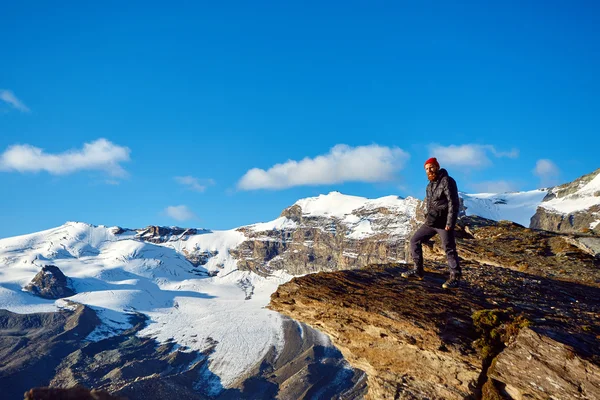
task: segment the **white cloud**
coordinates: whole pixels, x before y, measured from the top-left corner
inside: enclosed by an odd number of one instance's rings
[[[501,180],[497,181],[487,181],[476,183],[469,184],[476,191],[480,193],[501,193],[517,191],[519,186],[512,182]]]
[[[543,187],[548,187],[556,185],[559,183],[560,170],[555,163],[548,159],[539,159],[536,163],[533,173],[540,178],[540,185]]]
[[[0,171],[36,172],[43,171],[56,175],[63,175],[82,170],[99,170],[105,172],[114,177],[124,177],[127,173],[119,164],[130,160],[130,148],[116,145],[105,139],[99,139],[93,142],[84,144],[83,149],[71,150],[57,154],[46,154],[43,149],[26,144],[10,146],[5,152],[0,155]]]
[[[190,176],[179,176],[174,178],[178,183],[188,187],[188,189],[199,192],[204,192],[208,185],[213,185],[215,182],[211,179],[207,179],[201,180],[198,178]]]
[[[30,111],[28,107],[20,100],[16,97],[12,91],[3,89],[0,89],[0,100],[1,100],[7,103],[16,109],[22,112],[28,112]]]
[[[499,158],[505,157],[510,158],[518,158],[519,152],[516,148],[509,151],[499,151],[492,145],[485,145],[471,144],[443,146],[436,144],[429,145],[430,156],[437,158],[441,166],[470,167],[481,168],[491,165],[490,155]]]
[[[178,221],[189,221],[187,220],[197,219],[197,217],[187,206],[183,205],[177,206],[169,206],[165,209],[165,213],[170,217]]]
[[[408,153],[397,147],[392,148],[376,145],[352,147],[340,144],[333,147],[329,153],[312,158],[305,158],[300,161],[290,160],[282,164],[277,164],[267,170],[256,168],[247,171],[237,184],[238,188],[244,190],[267,189],[282,189],[304,185],[316,185],[340,183],[349,181],[372,182],[388,181],[394,179],[394,173],[402,168],[409,157]]]

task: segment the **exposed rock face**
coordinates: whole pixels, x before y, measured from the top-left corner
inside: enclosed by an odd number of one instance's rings
[[[24,289],[34,294],[44,298],[52,299],[56,299],[73,296],[75,293],[73,289],[69,287],[69,283],[67,278],[58,267],[51,265],[45,265],[42,269]]]
[[[531,228],[564,233],[581,233],[600,234],[600,224],[593,225],[600,217],[600,206],[593,206],[586,210],[565,214],[555,212],[539,207],[535,214],[531,219]],[[594,226],[594,228],[589,227]]]
[[[558,399],[600,399],[600,369],[598,365],[575,355],[573,347],[564,343],[575,338],[566,337],[558,341],[530,329],[526,328],[521,330],[515,341],[498,356],[487,376],[499,382],[505,382],[504,390],[514,398],[543,400],[551,397]],[[531,376],[543,378],[531,379]]]
[[[368,399],[442,399],[489,398],[491,392],[503,398],[557,398],[594,398],[600,379],[596,372],[600,361],[600,286],[593,256],[562,240],[560,235],[531,231],[516,225],[476,219],[460,230],[459,255],[463,256],[464,282],[457,291],[444,291],[441,287],[447,273],[445,263],[427,261],[425,281],[404,281],[399,274],[409,266],[381,266],[358,270],[321,273],[299,277],[280,287],[272,297],[270,307],[327,333],[351,364],[368,374]],[[549,382],[541,369],[543,365],[559,374],[565,366],[573,366],[573,375],[563,374],[564,380]],[[573,379],[586,379],[577,397],[569,397],[573,392]],[[538,361],[525,360],[527,352],[541,355]],[[429,256],[439,256],[437,245],[429,247]],[[533,333],[517,334],[528,325]],[[540,338],[537,342],[528,339],[532,334]],[[549,261],[545,270],[542,259]],[[577,275],[577,265],[584,273]]]
[[[66,310],[55,313],[17,314],[4,310],[0,310],[0,373],[0,386],[3,398],[12,399],[22,398],[24,392],[34,386],[48,386],[55,373],[55,369],[66,356],[81,346],[81,340],[93,331],[100,322],[95,314],[91,309],[80,305],[73,312]]]
[[[163,243],[173,239],[184,240],[188,236],[208,232],[207,230],[200,230],[192,228],[169,227],[155,226],[149,226],[138,231],[137,236],[141,239],[153,243]]]
[[[531,219],[530,228],[566,233],[583,233],[600,235],[600,168],[595,171],[581,177],[572,182],[555,187],[549,190],[548,194],[544,199]]]
[[[413,198],[403,199],[396,199],[388,205],[363,203],[351,211],[337,215],[320,214],[303,210],[302,205],[296,204],[283,211],[277,225],[264,227],[259,224],[238,229],[250,238],[231,252],[238,261],[238,269],[249,270],[265,275],[277,270],[284,270],[294,275],[323,271],[360,268],[370,264],[394,260],[400,261],[405,259],[404,247],[410,224],[419,201]],[[321,201],[327,197],[344,196],[340,194],[332,193],[312,200]]]

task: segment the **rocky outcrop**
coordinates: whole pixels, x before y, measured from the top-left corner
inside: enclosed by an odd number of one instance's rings
[[[368,374],[368,399],[557,398],[593,399],[600,379],[595,372],[600,364],[600,287],[593,256],[562,240],[560,235],[532,231],[516,225],[476,219],[459,230],[459,254],[463,257],[464,280],[459,290],[447,291],[440,288],[448,272],[435,243],[427,249],[430,260],[426,262],[426,278],[422,281],[405,281],[399,275],[409,265],[381,265],[358,270],[321,273],[299,277],[280,287],[272,297],[270,307],[327,333],[349,362]],[[548,381],[543,365],[554,370],[558,376],[565,367],[572,368],[572,375],[562,374],[564,380]],[[577,395],[573,398],[573,382],[580,378],[585,379]],[[536,342],[530,339],[532,335],[540,339]]]
[[[210,232],[207,230],[200,230],[192,228],[169,227],[157,226],[149,226],[145,228],[138,230],[137,237],[142,240],[153,243],[164,243],[171,240],[185,240],[188,236]]]
[[[259,238],[247,240],[230,252],[237,260],[238,268],[242,270],[249,270],[262,275],[267,275],[277,270],[284,270],[293,275],[298,275],[322,271],[329,271],[360,268],[372,263],[382,262],[386,260],[403,260],[405,256],[404,249],[405,237],[390,238],[384,235],[357,240],[344,237],[344,227],[334,222],[330,222],[331,231],[324,230],[319,226],[306,225],[290,231],[276,231],[266,232]],[[311,221],[317,225],[325,221]]]
[[[529,399],[544,400],[549,398],[562,399],[600,399],[600,367],[595,363],[576,355],[576,350],[567,343],[576,339],[572,337],[562,337],[560,341],[525,327],[520,332],[513,343],[506,348],[496,359],[488,374],[490,378],[502,384],[502,389],[514,399]]]
[[[69,285],[68,279],[59,268],[53,265],[45,265],[41,270],[24,289],[38,296],[49,299],[56,299],[73,296],[75,292]]]
[[[600,235],[600,184],[599,180],[600,168],[593,172],[568,183],[549,189],[548,193],[532,217],[530,224],[530,228],[565,233],[579,233]]]
[[[400,199],[393,196],[388,205],[369,204],[366,199],[364,204],[343,215],[327,215],[311,213],[296,204],[284,210],[281,214],[279,224],[265,228],[259,224],[237,229],[249,238],[231,252],[237,260],[239,269],[252,271],[265,276],[277,270],[284,270],[294,275],[325,271],[360,268],[370,264],[393,260],[400,261],[405,259],[405,243],[411,222],[414,218],[415,209],[420,202],[414,198]],[[310,200],[321,201],[344,196],[338,193],[331,194]]]
[[[579,211],[567,214],[557,213],[539,206],[535,214],[531,219],[530,227],[536,229],[541,229],[549,231],[565,233],[577,233],[600,234],[600,224],[595,224],[600,218],[600,206],[593,206],[584,211]]]

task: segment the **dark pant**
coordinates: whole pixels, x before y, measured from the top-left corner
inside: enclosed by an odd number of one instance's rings
[[[461,272],[459,263],[454,234],[454,230],[447,231],[444,229],[434,228],[426,225],[422,225],[411,238],[410,245],[411,256],[415,265],[415,268],[422,270],[423,264],[422,243],[429,240],[436,234],[440,236],[443,248],[446,253],[450,271],[453,276],[460,276]]]

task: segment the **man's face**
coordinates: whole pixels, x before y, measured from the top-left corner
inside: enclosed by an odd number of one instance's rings
[[[429,181],[433,181],[436,178],[439,168],[438,166],[432,163],[430,163],[425,165],[425,171],[429,180]]]

